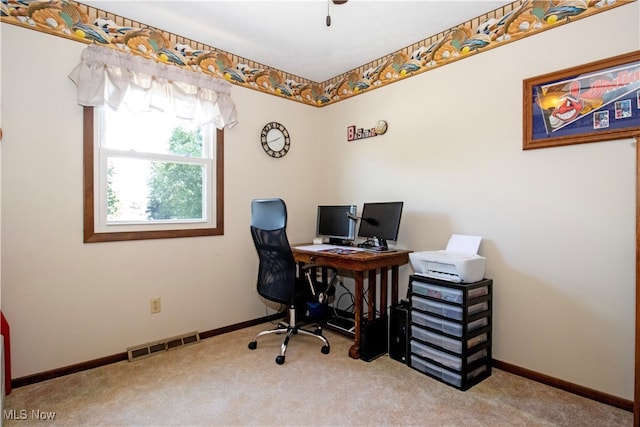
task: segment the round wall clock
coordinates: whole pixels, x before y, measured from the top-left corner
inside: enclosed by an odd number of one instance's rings
[[[290,147],[290,135],[286,128],[282,124],[275,122],[270,122],[265,125],[262,130],[260,135],[262,146],[265,152],[272,157],[279,158],[286,155]]]

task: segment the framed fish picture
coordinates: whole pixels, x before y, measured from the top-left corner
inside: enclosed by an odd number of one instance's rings
[[[634,137],[640,137],[640,51],[634,51],[629,53],[523,80],[523,150],[619,139]]]

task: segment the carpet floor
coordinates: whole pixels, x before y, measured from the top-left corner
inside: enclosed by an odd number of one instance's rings
[[[274,360],[279,351],[282,336],[269,335],[261,338],[255,351],[246,348],[257,332],[271,325],[264,324],[206,339],[201,342],[131,362],[125,361],[14,389],[5,400],[4,426],[22,426],[348,426],[632,426],[633,413],[494,369],[491,376],[464,393],[435,380],[384,355],[371,362],[350,359],[347,353],[353,340],[330,331],[324,331],[331,344],[331,353],[322,355],[320,342],[312,337],[296,336],[290,341],[284,365],[277,365]]]

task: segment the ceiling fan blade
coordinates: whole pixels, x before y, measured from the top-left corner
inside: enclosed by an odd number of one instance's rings
[[[349,0],[332,0],[334,4],[339,5],[344,4]]]

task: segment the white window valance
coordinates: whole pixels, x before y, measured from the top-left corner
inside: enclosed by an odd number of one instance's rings
[[[81,61],[68,76],[78,87],[78,104],[85,106],[96,106],[107,105],[117,110],[121,105],[125,104],[134,111],[147,111],[152,108],[173,113],[178,117],[197,121],[202,124],[211,122],[219,129],[233,127],[238,122],[236,107],[230,95],[231,84],[223,80],[204,74],[110,48],[97,45],[90,45],[82,52]]]

